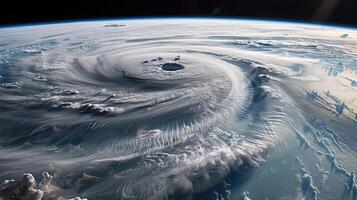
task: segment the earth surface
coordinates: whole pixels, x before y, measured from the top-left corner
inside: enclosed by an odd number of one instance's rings
[[[0,199],[101,199],[347,199],[356,199],[357,189],[354,172],[357,168],[357,31],[351,28],[268,21],[221,19],[135,19],[125,20],[90,21],[0,28],[0,181]]]

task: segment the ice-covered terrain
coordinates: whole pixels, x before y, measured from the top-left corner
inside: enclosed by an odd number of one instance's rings
[[[94,21],[4,28],[0,29],[0,199],[137,199],[357,199],[357,186],[354,173],[357,169],[357,30],[325,26],[265,21],[201,19],[138,19],[128,20]]]

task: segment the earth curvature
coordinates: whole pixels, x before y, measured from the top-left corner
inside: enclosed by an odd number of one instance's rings
[[[357,186],[354,173],[357,169],[357,30],[352,28],[285,22],[229,19],[144,19],[89,21],[0,28],[0,199],[102,199],[341,199],[357,199]]]

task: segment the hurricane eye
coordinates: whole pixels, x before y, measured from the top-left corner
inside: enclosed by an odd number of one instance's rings
[[[162,69],[166,71],[176,71],[184,69],[184,66],[180,64],[176,63],[165,63],[162,65]]]

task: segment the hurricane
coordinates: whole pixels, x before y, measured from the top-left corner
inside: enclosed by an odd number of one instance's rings
[[[132,19],[77,22],[0,28],[0,181],[0,199],[70,199],[75,197],[93,199],[237,199],[236,194],[243,199],[327,199],[355,199],[357,194],[354,171],[357,165],[356,143],[357,139],[357,33],[355,29],[305,24],[247,20],[179,19]]]

